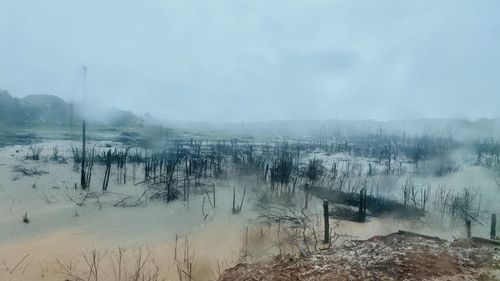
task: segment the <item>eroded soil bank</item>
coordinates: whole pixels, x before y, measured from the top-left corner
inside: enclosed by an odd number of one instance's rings
[[[323,251],[308,257],[299,258],[285,257],[278,257],[269,262],[251,264],[241,263],[225,272],[218,281],[239,281],[258,280],[262,281],[297,280],[305,281],[310,280],[500,280],[500,252],[498,247],[490,244],[461,240],[451,242],[437,238],[427,237],[404,232],[398,232],[385,236],[375,236],[365,241],[352,241],[340,247]]]

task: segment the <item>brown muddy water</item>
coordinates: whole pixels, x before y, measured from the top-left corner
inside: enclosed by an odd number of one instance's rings
[[[294,245],[290,245],[283,241],[285,230],[262,223],[253,207],[255,191],[261,188],[254,183],[237,179],[211,182],[216,186],[216,205],[213,209],[207,199],[212,194],[210,189],[193,194],[188,201],[177,200],[167,203],[144,199],[138,207],[118,207],[114,205],[125,197],[139,198],[146,188],[143,184],[135,185],[133,178],[125,184],[117,184],[112,170],[108,192],[103,194],[99,192],[104,172],[99,166],[95,166],[91,187],[96,196],[89,196],[81,207],[76,204],[86,193],[74,187],[79,180],[79,172],[72,166],[71,147],[79,144],[67,141],[53,141],[40,144],[43,148],[41,160],[25,160],[29,146],[9,146],[0,149],[0,280],[136,280],[138,270],[146,280],[216,280],[222,271],[242,260],[259,260],[268,258],[275,254],[293,252]],[[338,242],[351,238],[363,239],[376,235],[383,235],[402,229],[449,238],[464,236],[463,225],[446,223],[437,215],[431,215],[424,218],[406,220],[389,217],[373,219],[364,224],[349,222],[335,222],[335,232],[342,235]],[[469,167],[456,174],[439,178],[414,178],[420,183],[430,182],[458,186],[476,186],[488,194],[492,194],[498,190],[495,180],[486,170],[478,167]],[[246,185],[248,191],[240,214],[231,213],[233,186],[239,198]],[[310,204],[310,212],[316,220],[317,229],[321,229],[321,200],[314,197]],[[66,158],[67,164],[50,160],[51,149],[57,145],[61,155]],[[484,196],[483,204],[493,210],[499,209],[495,198]],[[485,236],[488,230],[487,226],[477,226],[475,232]],[[142,167],[138,166],[136,182],[140,181]],[[24,223],[22,218],[26,213],[30,223]],[[395,182],[396,192],[402,182]],[[132,166],[127,171],[132,178]],[[99,142],[89,145],[99,147]]]

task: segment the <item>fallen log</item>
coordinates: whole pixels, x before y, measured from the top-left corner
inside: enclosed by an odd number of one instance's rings
[[[364,198],[366,201],[364,206],[371,216],[392,215],[403,217],[420,217],[425,215],[425,211],[416,207],[405,205],[399,202],[387,198],[379,197],[367,194]],[[356,192],[345,192],[333,189],[330,189],[322,187],[316,187],[314,188],[310,188],[310,193],[318,198],[328,201],[333,204],[342,204],[355,207],[360,206],[360,195]]]
[[[482,243],[489,244],[497,246],[500,246],[500,241],[498,240],[489,239],[485,238],[477,237],[471,237],[472,241]]]
[[[400,230],[399,229],[398,234],[411,236],[415,236],[420,237],[431,240],[443,242],[445,241],[447,241],[436,236],[431,236],[418,233],[408,231]]]

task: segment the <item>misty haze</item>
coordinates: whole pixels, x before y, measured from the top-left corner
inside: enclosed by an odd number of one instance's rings
[[[500,256],[497,214],[500,210],[500,83],[500,2],[492,1],[178,1],[61,1],[0,1],[0,280],[120,281],[373,280],[500,280]]]

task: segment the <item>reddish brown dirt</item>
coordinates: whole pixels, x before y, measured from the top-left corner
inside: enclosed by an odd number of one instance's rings
[[[462,241],[448,242],[443,240],[406,233],[396,233],[385,236],[377,236],[365,241],[356,241],[342,247],[331,249],[305,258],[278,257],[271,262],[252,264],[240,264],[226,271],[218,281],[276,281],[295,280],[299,281],[317,280],[321,281],[326,280],[470,280],[500,280],[494,277],[500,267],[500,261],[499,250],[492,245],[480,244],[476,242]]]

